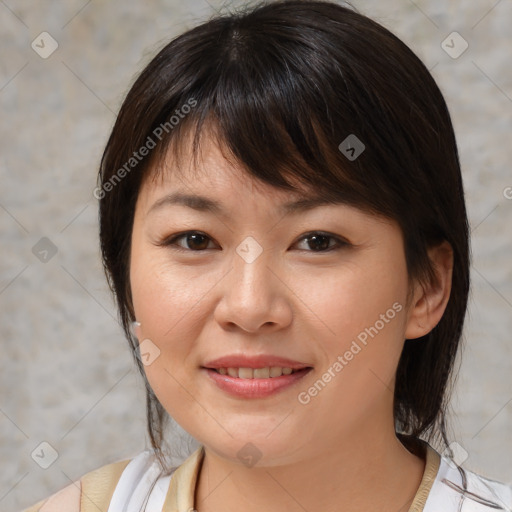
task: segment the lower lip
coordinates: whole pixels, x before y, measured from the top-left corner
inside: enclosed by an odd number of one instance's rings
[[[232,395],[245,398],[262,398],[267,397],[285,389],[303,378],[313,368],[306,368],[291,374],[278,377],[268,378],[251,379],[235,378],[228,375],[221,375],[215,370],[207,368],[202,368],[215,383],[219,388]]]

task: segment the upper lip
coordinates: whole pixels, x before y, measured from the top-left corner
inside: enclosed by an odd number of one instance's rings
[[[269,367],[277,367],[297,369],[301,369],[311,367],[307,364],[281,357],[272,355],[266,355],[250,356],[239,354],[233,354],[214,359],[204,364],[204,368],[213,368],[217,369],[222,368],[253,368],[253,369]]]

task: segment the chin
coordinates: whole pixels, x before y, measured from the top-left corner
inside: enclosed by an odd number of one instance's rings
[[[278,437],[277,433],[268,436],[269,431],[266,429],[256,436],[251,436],[246,433],[239,436],[234,435],[234,438],[230,438],[224,442],[200,442],[204,445],[218,456],[229,460],[250,468],[255,466],[264,467],[272,467],[295,462],[294,458],[297,452],[297,445],[295,441],[293,444],[289,441],[295,438],[291,436]],[[274,435],[275,439],[271,439]]]

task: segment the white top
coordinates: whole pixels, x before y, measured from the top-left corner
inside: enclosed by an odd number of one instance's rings
[[[161,512],[165,503],[168,511],[192,512],[194,508],[193,497],[198,471],[204,455],[204,449],[201,445],[196,451],[185,460],[181,466],[173,469],[171,475],[159,477],[160,468],[153,452],[149,450],[142,452],[129,462],[122,474],[114,491],[108,512]],[[439,455],[440,461],[438,470],[423,507],[411,507],[411,510],[422,510],[422,512],[479,512],[502,511],[512,512],[512,486],[486,478],[457,466],[449,458]],[[429,446],[435,456],[435,450]],[[169,493],[170,483],[172,488]],[[427,463],[433,459],[429,458]]]
[[[442,456],[440,466],[425,505],[424,512],[489,512],[493,510],[512,511],[512,487],[503,483],[489,479],[457,466],[451,459]]]
[[[153,452],[148,450],[141,453],[131,460],[123,472],[114,491],[109,507],[108,512],[140,512],[144,510],[146,512],[161,512],[163,506],[172,474],[164,477],[158,477],[161,470],[154,456]],[[145,503],[147,508],[142,507]]]

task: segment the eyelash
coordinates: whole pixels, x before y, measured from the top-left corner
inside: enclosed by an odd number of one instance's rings
[[[191,230],[171,236],[158,243],[157,245],[171,248],[173,250],[188,252],[204,252],[209,249],[198,250],[188,249],[176,245],[176,243],[179,239],[187,237],[189,235],[196,234],[212,239],[207,235],[200,231]],[[310,238],[316,235],[319,235],[336,241],[336,245],[324,250],[317,251],[311,250],[305,250],[306,252],[321,253],[327,253],[351,245],[348,242],[337,236],[332,234],[320,231],[313,231],[307,233],[298,240],[297,242]]]

